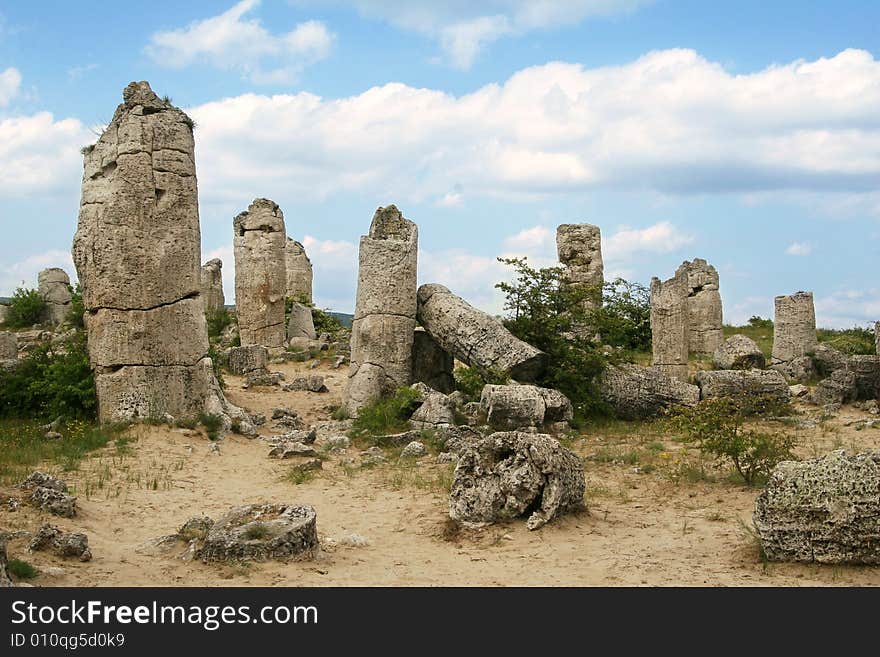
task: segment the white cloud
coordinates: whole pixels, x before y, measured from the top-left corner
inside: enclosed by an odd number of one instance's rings
[[[438,41],[454,67],[468,69],[483,48],[503,37],[520,35],[533,31],[577,24],[587,18],[631,11],[642,5],[648,4],[651,0],[493,0],[478,2],[463,0],[448,0],[441,2],[434,0],[335,0],[335,4],[354,6],[362,15],[387,21],[398,27],[419,33]],[[311,6],[326,4],[326,0],[291,0],[291,4]]]
[[[853,198],[875,194],[880,163],[880,64],[868,52],[849,50],[829,59],[775,66],[748,75],[733,75],[689,49],[652,52],[629,64],[591,69],[559,62],[523,69],[502,84],[490,84],[459,98],[440,91],[392,82],[343,99],[327,100],[308,93],[269,96],[248,94],[190,108],[200,127],[197,133],[201,185],[209,194],[249,197],[257,184],[263,190],[294,188],[299,195],[318,200],[345,191],[368,191],[377,198],[461,201],[460,189],[466,184],[468,196],[489,195],[524,198],[596,188],[645,189],[667,194],[796,192]]]
[[[14,289],[20,286],[28,288],[37,288],[37,274],[44,269],[52,267],[59,267],[65,270],[70,277],[72,283],[76,283],[76,272],[70,251],[51,250],[43,253],[34,254],[10,265],[0,267],[0,296],[11,296]]]
[[[20,73],[15,67],[9,67],[0,73],[0,107],[6,107],[12,99],[19,94],[22,78]]]
[[[880,320],[880,288],[871,288],[864,290],[841,290],[826,296],[816,296],[815,302],[817,326],[829,328],[849,328],[855,326],[873,326],[874,322]]]
[[[77,81],[87,74],[97,69],[99,64],[93,63],[89,64],[71,67],[67,71],[68,76],[71,81]]]
[[[206,62],[218,68],[239,71],[256,83],[286,83],[295,79],[305,67],[328,56],[335,38],[320,21],[308,21],[297,25],[288,33],[273,34],[264,27],[259,19],[249,19],[245,17],[259,6],[261,0],[242,0],[222,14],[190,23],[187,27],[154,33],[145,51],[153,60],[161,65],[178,68],[198,62]],[[270,62],[267,69],[263,62]]]
[[[634,229],[624,226],[620,227],[615,233],[607,237],[603,236],[602,244],[603,260],[613,263],[618,263],[629,260],[635,253],[643,252],[652,253],[671,253],[694,241],[693,237],[682,232],[669,221],[663,221],[642,229]]]
[[[809,256],[813,251],[813,247],[811,244],[802,242],[794,242],[786,248],[785,252],[787,255],[798,256]]]

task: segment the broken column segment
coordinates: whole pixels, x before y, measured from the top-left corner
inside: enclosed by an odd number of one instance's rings
[[[85,151],[81,209],[72,251],[82,289],[90,360],[94,370],[100,420],[111,421],[163,416],[194,417],[203,412],[223,412],[226,405],[213,374],[200,292],[200,236],[192,122],[184,112],[157,97],[146,82],[132,83],[123,92],[124,100],[96,144]]]
[[[72,296],[69,276],[62,268],[47,268],[38,273],[38,290],[42,298],[46,301],[45,320],[54,325],[59,325],[64,322],[69,311]]]
[[[800,291],[793,295],[787,296],[779,296],[775,297],[774,338],[772,352],[772,364],[785,363],[810,354],[814,351],[818,343],[816,331],[815,313],[812,293]]]
[[[201,295],[204,307],[206,313],[213,313],[225,309],[225,301],[222,283],[222,261],[215,258],[204,264],[201,269]]]
[[[285,243],[286,289],[286,298],[292,300],[312,304],[313,269],[304,247],[301,243],[288,237]]]
[[[698,258],[683,263],[676,272],[676,277],[681,273],[687,277],[688,344],[690,354],[712,354],[723,343],[722,315],[722,304],[719,288],[719,278],[716,269],[703,259]]]
[[[448,395],[455,389],[454,371],[454,357],[444,349],[421,327],[417,327],[414,334],[412,354],[412,362],[413,372],[412,379],[414,383],[421,382],[433,389]]]
[[[679,268],[674,277],[664,282],[655,277],[651,280],[650,319],[652,334],[653,366],[669,375],[682,381],[688,381],[688,354],[689,350],[688,327],[688,277],[686,272]]]
[[[368,234],[360,239],[358,282],[351,341],[351,362],[345,406],[354,414],[364,404],[392,394],[398,388],[410,384],[412,373],[412,349],[416,315],[417,260],[418,232],[416,224],[405,218],[395,205],[376,209]]]
[[[270,348],[282,347],[285,339],[285,298],[287,282],[284,251],[286,238],[283,214],[278,205],[269,199],[256,198],[247,209],[234,218],[235,291],[237,315],[241,345],[261,345]]]
[[[599,226],[585,224],[562,224],[557,227],[556,237],[558,258],[560,263],[565,267],[565,279],[571,286],[583,286],[590,292],[584,302],[588,309],[601,305],[602,289],[604,282],[603,263],[601,251],[601,236]]]
[[[418,289],[418,320],[439,345],[459,360],[479,370],[484,377],[493,377],[500,374],[508,374],[517,381],[528,382],[536,380],[546,368],[548,358],[545,353],[517,338],[497,319],[475,308],[440,284],[425,284]]]

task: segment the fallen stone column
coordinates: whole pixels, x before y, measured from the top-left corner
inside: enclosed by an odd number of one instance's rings
[[[68,314],[72,297],[69,277],[63,269],[57,268],[48,268],[38,273],[38,291],[46,302],[45,320],[58,326],[64,322]]]
[[[616,415],[623,419],[640,419],[661,415],[664,411],[677,405],[693,406],[700,401],[700,391],[698,387],[670,376],[657,368],[647,368],[632,364],[623,363],[619,365],[609,365],[599,377],[599,393],[604,402],[608,404]]]
[[[652,334],[653,366],[669,375],[682,381],[688,381],[688,356],[689,352],[688,280],[686,273],[680,269],[673,278],[663,281],[655,277],[651,280],[650,311],[650,319]]]
[[[716,269],[700,258],[682,263],[675,275],[681,274],[687,277],[688,350],[693,354],[713,354],[723,342],[722,321],[723,317],[722,304],[719,288],[719,278]]]
[[[201,269],[201,295],[204,306],[205,312],[212,313],[225,309],[225,301],[222,283],[222,261],[215,258],[204,264]]]
[[[288,237],[285,243],[286,287],[286,296],[289,300],[312,303],[313,275],[313,268],[302,244]]]
[[[774,336],[771,363],[776,364],[788,362],[800,357],[806,356],[814,351],[818,343],[816,332],[815,312],[812,293],[800,291],[793,295],[775,297]]]
[[[390,205],[375,212],[368,234],[360,239],[358,283],[351,341],[351,364],[346,395],[346,405],[350,413],[355,414],[360,407],[374,400],[391,395],[398,388],[410,384],[412,375],[412,349],[416,315],[417,260],[418,230],[416,224],[405,218],[395,205]]]
[[[418,289],[418,320],[439,345],[459,360],[478,369],[485,376],[508,373],[514,380],[526,382],[533,381],[545,370],[548,358],[545,353],[517,338],[497,319],[475,308],[440,284],[425,284]]]
[[[700,389],[700,399],[709,399],[718,397],[759,396],[767,396],[772,397],[783,403],[790,401],[790,390],[784,375],[774,370],[725,370],[703,371],[697,372],[695,379]]]

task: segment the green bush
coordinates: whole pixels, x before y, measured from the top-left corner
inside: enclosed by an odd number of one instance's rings
[[[470,400],[476,401],[480,399],[483,387],[487,384],[507,384],[511,378],[503,372],[488,371],[485,376],[475,367],[464,366],[456,368],[453,373],[455,382],[456,389],[460,391]]]
[[[378,436],[404,431],[408,426],[408,420],[418,406],[419,392],[409,387],[398,388],[393,397],[377,400],[360,408],[358,412],[358,417],[354,420],[350,433],[351,437]]]
[[[84,328],[84,315],[85,311],[81,287],[78,282],[75,286],[70,288],[72,297],[67,315],[66,320],[70,325],[76,328]]]
[[[38,574],[38,570],[28,562],[15,558],[9,560],[7,565],[9,573],[19,579],[34,579]]]
[[[312,307],[311,311],[314,325],[317,334],[326,333],[333,335],[344,328],[337,318],[328,313],[329,311]]]
[[[209,338],[219,338],[225,329],[229,326],[233,324],[235,320],[231,312],[224,308],[213,311],[205,312],[208,334]]]
[[[202,413],[199,416],[199,423],[205,428],[208,439],[215,442],[219,437],[219,433],[223,426],[223,419],[220,414]]]
[[[5,320],[6,325],[11,328],[26,328],[38,323],[42,320],[46,307],[46,302],[38,290],[19,287],[14,291]]]
[[[754,485],[765,481],[773,469],[780,461],[793,459],[794,439],[784,434],[759,431],[745,425],[747,417],[762,412],[773,412],[777,407],[774,401],[756,399],[749,395],[733,397],[721,397],[704,400],[692,407],[679,407],[672,413],[672,425],[683,432],[686,442],[695,443],[700,450],[718,459],[728,459],[747,485]]]
[[[622,278],[617,278],[613,281],[605,283],[603,290],[602,305],[589,312],[590,324],[601,337],[603,344],[620,347],[629,351],[641,352],[650,351],[652,346],[652,334],[650,324],[650,290],[639,283],[631,283]]]
[[[571,400],[576,414],[583,415],[605,410],[605,405],[600,401],[594,381],[596,377],[604,368],[608,360],[601,350],[600,346],[587,336],[592,331],[583,329],[590,326],[591,313],[585,306],[585,301],[594,298],[594,291],[586,287],[566,285],[564,267],[534,269],[529,267],[524,258],[507,259],[499,258],[500,262],[514,267],[517,276],[513,283],[502,282],[495,286],[506,294],[504,324],[515,336],[548,354],[549,358],[548,368],[536,384],[560,390]]]
[[[93,375],[89,363],[85,334],[79,330],[74,336],[60,345],[42,344],[36,347],[12,370],[0,371],[0,417],[28,417],[52,419],[60,415],[77,418],[95,418],[97,410],[97,401]]]
[[[753,328],[760,329],[773,329],[774,325],[772,320],[763,318],[754,314],[748,321],[748,326]]]

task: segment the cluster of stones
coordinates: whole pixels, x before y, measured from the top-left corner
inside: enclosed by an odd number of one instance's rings
[[[76,497],[69,494],[67,486],[65,482],[41,471],[35,471],[17,486],[28,494],[27,501],[36,508],[52,514],[72,519],[77,513]]]
[[[670,376],[686,382],[688,375],[688,358],[690,354],[712,354],[723,342],[722,321],[722,307],[717,270],[700,258],[682,264],[671,279],[663,281],[656,277],[651,280],[651,305],[650,318],[652,331],[653,365]]]

